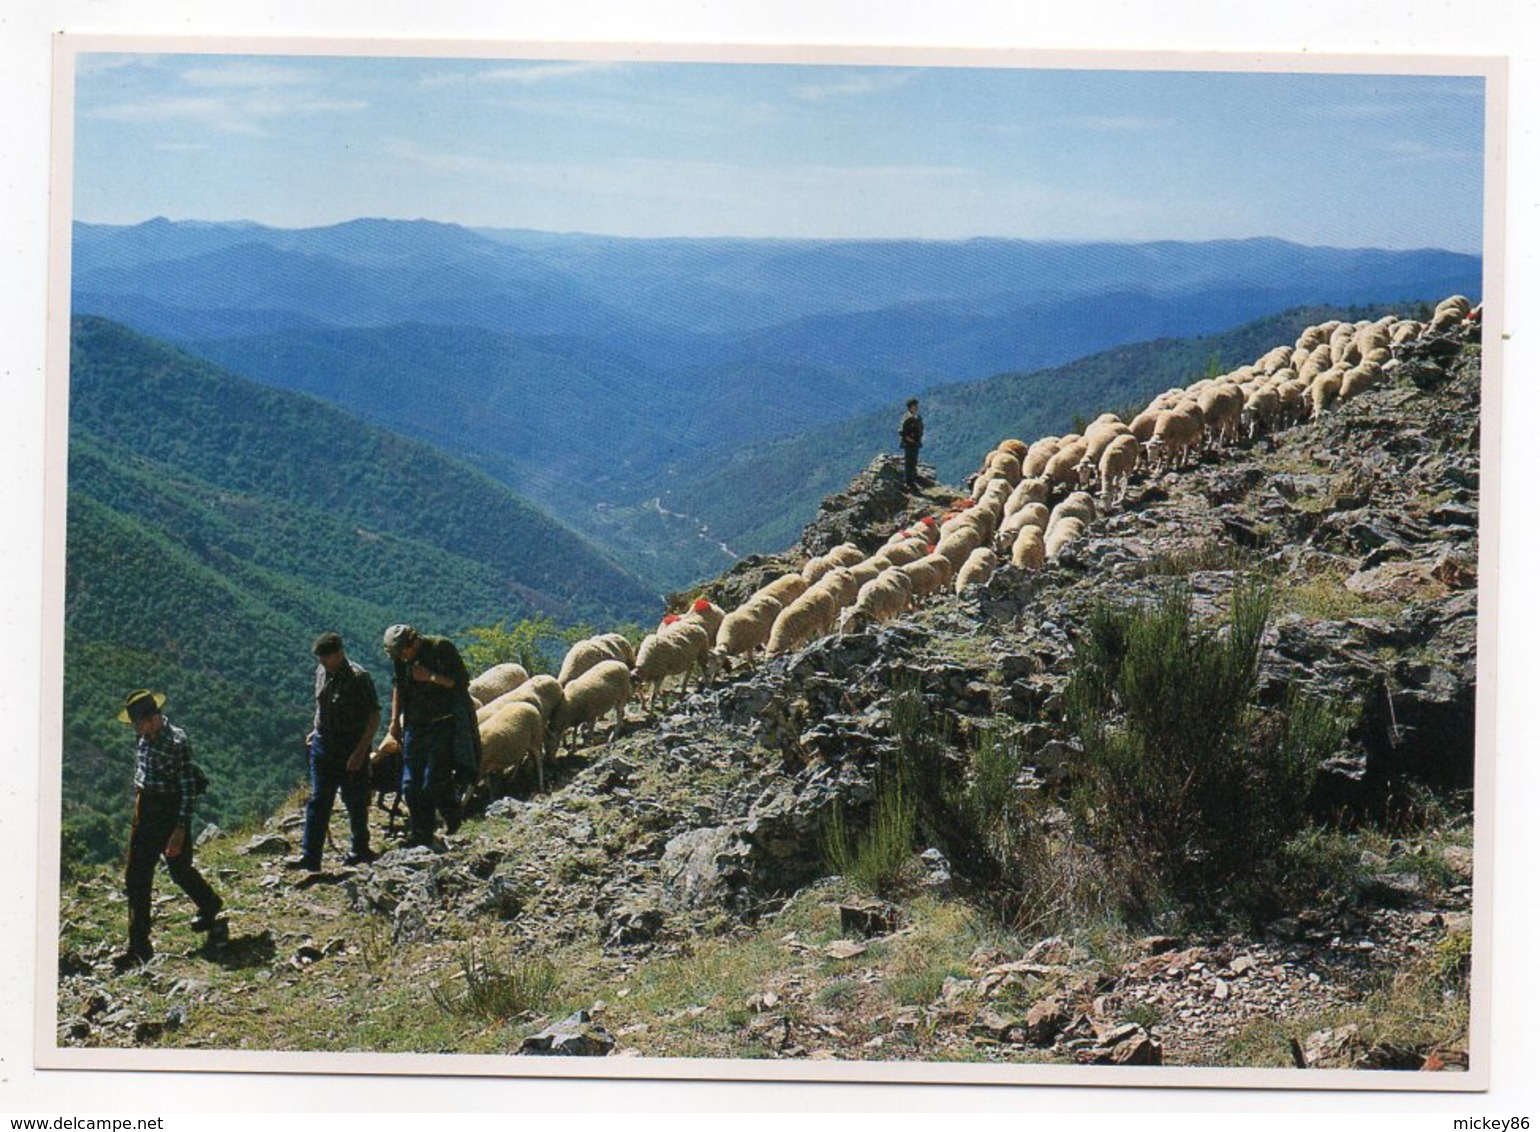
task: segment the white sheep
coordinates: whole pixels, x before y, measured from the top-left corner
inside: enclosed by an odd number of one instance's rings
[[[766,647],[767,654],[775,655],[789,651],[830,632],[840,607],[834,595],[829,589],[810,589],[781,610],[774,621]]]
[[[995,546],[1001,552],[1007,551],[1014,543],[1021,530],[1028,526],[1036,526],[1041,529],[1046,529],[1050,513],[1045,503],[1035,502],[1026,505],[1009,517],[1002,525],[996,537]]]
[[[986,546],[981,546],[972,551],[956,574],[954,585],[955,592],[960,596],[967,587],[986,583],[993,574],[999,563],[998,557],[993,550]]]
[[[646,637],[637,651],[637,660],[631,672],[632,682],[643,686],[638,698],[644,711],[650,711],[655,704],[666,680],[672,676],[681,676],[679,691],[682,697],[689,684],[690,676],[702,665],[711,646],[711,639],[703,626],[695,622],[680,620]]]
[[[783,606],[788,605],[807,590],[809,583],[800,573],[788,573],[780,576],[759,589],[758,593],[772,596],[781,602]]]
[[[1133,434],[1129,433],[1115,438],[1102,452],[1099,469],[1099,477],[1102,488],[1103,506],[1109,510],[1126,498],[1130,479],[1139,464],[1142,447]]]
[[[1049,559],[1058,559],[1067,547],[1083,535],[1086,528],[1085,522],[1077,516],[1070,516],[1052,526],[1045,537],[1045,556]]]
[[[479,725],[482,750],[480,775],[483,782],[496,775],[506,775],[518,770],[528,759],[535,758],[542,781],[543,773],[540,761],[546,734],[546,722],[538,705],[527,702],[513,702],[505,705]]]
[[[1314,376],[1309,390],[1310,414],[1312,420],[1318,420],[1338,397],[1342,379],[1342,372],[1332,369]]]
[[[557,677],[558,683],[564,687],[603,660],[618,660],[629,665],[634,663],[634,654],[628,641],[619,634],[606,634],[602,636],[586,638],[573,644],[565,655]]]
[[[911,579],[913,596],[919,598],[941,589],[951,581],[953,573],[949,560],[934,553],[900,568]]]
[[[1044,529],[1033,524],[1021,528],[1011,547],[1011,560],[1014,565],[1025,570],[1037,570],[1043,566],[1045,559]]]
[[[890,567],[882,572],[879,576],[863,585],[854,603],[842,611],[839,617],[839,629],[841,633],[856,631],[869,625],[882,623],[905,612],[912,602],[913,585],[909,576],[900,567]]]
[[[1078,491],[1072,493],[1054,507],[1048,518],[1047,532],[1051,533],[1054,527],[1061,522],[1071,517],[1080,518],[1084,524],[1096,519],[1096,505],[1093,497],[1086,492]]]
[[[1158,469],[1178,468],[1184,464],[1192,448],[1200,442],[1202,435],[1201,412],[1198,419],[1180,410],[1163,410],[1158,418],[1150,440],[1145,446],[1151,466]]]
[[[1225,383],[1216,383],[1198,394],[1198,406],[1202,412],[1210,447],[1216,450],[1224,446],[1238,435],[1245,399],[1238,386]]]
[[[1259,434],[1272,432],[1278,419],[1281,405],[1280,396],[1276,386],[1270,385],[1254,390],[1247,398],[1241,414],[1241,426],[1249,439],[1255,439]]]
[[[577,728],[586,729],[590,742],[594,739],[599,721],[612,710],[617,720],[610,736],[611,741],[618,735],[624,722],[625,707],[631,697],[632,683],[629,667],[622,661],[608,658],[593,666],[563,688],[563,699],[554,712],[546,732],[547,752],[552,753],[559,748],[566,733]]]
[[[1003,515],[1008,518],[1030,503],[1046,503],[1050,493],[1050,484],[1040,476],[1021,481],[1007,498]]]
[[[548,723],[553,716],[556,708],[561,702],[564,694],[562,686],[556,678],[547,674],[537,674],[518,688],[502,697],[499,702],[525,702],[532,703],[540,709],[543,719]]]
[[[512,690],[529,678],[529,673],[524,666],[510,661],[494,665],[473,679],[468,686],[471,697],[483,705],[494,700],[504,693]]]
[[[707,661],[708,676],[713,679],[719,672],[730,669],[732,657],[747,656],[764,647],[768,641],[774,621],[784,606],[776,597],[761,590],[725,617],[718,632],[714,647]]]

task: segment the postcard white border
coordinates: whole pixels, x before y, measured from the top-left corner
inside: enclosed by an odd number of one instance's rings
[[[1498,480],[1505,265],[1504,218],[1507,159],[1508,70],[1505,58],[1493,55],[1396,55],[1109,51],[899,47],[580,43],[415,39],[77,35],[55,37],[46,408],[44,615],[35,1041],[35,1065],[44,1069],[564,1078],[1108,1086],[1230,1089],[1470,1092],[1488,1089],[1490,1076],[1497,676]],[[68,418],[69,278],[75,60],[80,54],[105,51],[259,55],[359,55],[404,57],[978,67],[1236,72],[1468,75],[1486,79],[1482,415],[1476,770],[1476,870],[1469,1072],[1425,1074],[1403,1072],[952,1064],[939,1062],[759,1061],[656,1058],[556,1059],[454,1055],[90,1049],[57,1046],[58,840],[62,739],[64,517]]]

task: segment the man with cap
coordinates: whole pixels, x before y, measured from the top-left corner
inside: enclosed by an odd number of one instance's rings
[[[389,734],[402,744],[403,769],[402,790],[409,811],[410,831],[408,845],[432,845],[439,815],[443,816],[448,834],[458,830],[460,815],[455,782],[457,767],[474,774],[464,749],[477,741],[473,710],[469,711],[469,674],[456,646],[450,639],[423,635],[410,625],[401,624],[386,629],[383,644],[394,666]]]
[[[340,790],[349,819],[352,849],[345,859],[347,865],[365,864],[373,860],[368,822],[370,790],[368,754],[380,720],[380,706],[373,681],[366,670],[346,656],[341,635],[329,631],[316,638],[311,649],[317,660],[314,683],[316,704],[312,730],[306,738],[311,790],[306,806],[301,856],[285,864],[313,871],[319,870],[336,796]]]
[[[113,961],[120,970],[143,964],[153,956],[151,941],[151,900],[156,862],[163,856],[172,879],[193,901],[199,913],[191,926],[197,931],[208,932],[212,943],[228,938],[228,923],[219,917],[224,903],[193,865],[193,845],[188,833],[194,801],[207,784],[193,763],[187,735],[162,713],[166,695],[141,688],[127,695],[117,719],[132,726],[137,734],[134,810],[125,876],[129,916],[129,949]]]

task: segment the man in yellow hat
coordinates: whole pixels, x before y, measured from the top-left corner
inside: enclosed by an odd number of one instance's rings
[[[113,960],[120,971],[145,963],[154,955],[150,940],[152,891],[156,863],[163,855],[172,879],[192,899],[199,912],[191,927],[208,933],[212,942],[228,938],[228,923],[219,916],[224,903],[192,864],[193,846],[188,834],[194,801],[207,785],[192,760],[191,748],[184,731],[172,725],[162,711],[166,696],[143,688],[128,694],[117,719],[132,726],[138,737],[134,783],[136,792],[125,879],[129,910],[129,942],[127,951]]]

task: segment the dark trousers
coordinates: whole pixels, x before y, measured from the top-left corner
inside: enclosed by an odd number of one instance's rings
[[[352,774],[346,770],[347,759],[356,745],[357,737],[346,743],[337,737],[317,733],[309,746],[310,796],[306,805],[302,855],[307,863],[320,865],[335,800],[339,790],[348,814],[351,836],[351,849],[354,854],[366,854],[369,850],[368,812],[370,792],[368,763]]]
[[[917,467],[919,447],[905,445],[903,449],[904,457],[904,482],[906,487],[918,487]]]
[[[423,842],[431,840],[436,830],[438,816],[442,815],[450,827],[457,826],[459,817],[454,780],[454,741],[456,730],[454,719],[450,717],[425,723],[407,723],[403,733],[403,767],[402,790],[410,816],[411,840]]]
[[[125,887],[129,908],[129,949],[147,956],[151,950],[151,901],[155,868],[176,825],[180,800],[177,796],[137,793],[125,875]],[[179,855],[165,858],[170,877],[193,901],[202,916],[211,917],[221,909],[222,902],[193,864],[193,844],[189,830]]]

